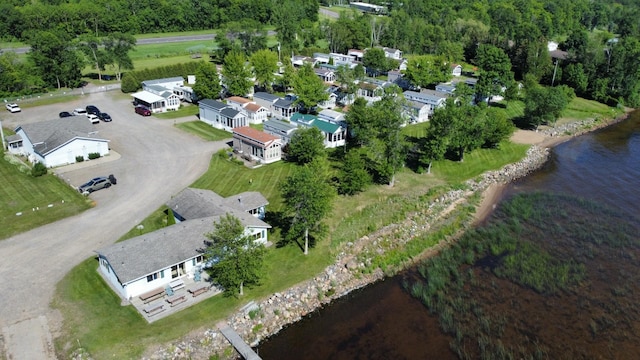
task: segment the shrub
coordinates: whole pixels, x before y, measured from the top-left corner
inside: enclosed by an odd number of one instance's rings
[[[84,157],[82,156],[76,156],[75,158],[76,162],[82,162],[84,161]]]
[[[36,162],[38,163],[35,163],[31,171],[31,175],[35,177],[38,177],[46,174],[47,173],[47,169],[45,165],[40,162]]]
[[[101,157],[100,153],[99,152],[95,152],[93,153],[89,153],[88,155],[88,159],[91,160],[96,159]]]

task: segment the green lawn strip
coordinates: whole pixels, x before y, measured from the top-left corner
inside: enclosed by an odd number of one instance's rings
[[[4,219],[0,231],[0,240],[11,236],[76,214],[90,208],[90,202],[76,191],[58,178],[50,174],[35,178],[19,171],[17,166],[7,162],[4,158],[4,153],[0,153],[0,183],[4,184],[0,188],[0,217]],[[23,213],[18,217],[16,213]]]
[[[224,130],[219,129],[215,128],[208,124],[198,120],[193,121],[185,122],[176,124],[175,126],[184,131],[189,132],[209,141],[218,141],[232,138],[232,134]]]
[[[169,111],[162,113],[157,113],[153,115],[159,119],[175,119],[185,117],[192,117],[199,114],[199,108],[197,105],[189,104],[183,104],[178,110],[174,111]]]
[[[608,106],[604,104],[591,100],[575,97],[569,104],[562,113],[562,118],[558,120],[558,123],[564,123],[578,120],[582,120],[592,118],[607,118],[612,119],[621,114],[623,110]]]
[[[463,162],[445,160],[434,162],[432,170],[435,176],[440,177],[446,182],[450,184],[460,183],[479,175],[488,170],[495,170],[500,168],[507,164],[516,162],[524,157],[530,145],[516,144],[509,142],[502,142],[499,149],[479,149],[465,154]]]
[[[265,124],[262,123],[258,124],[250,124],[249,126],[257,130],[262,131],[263,131],[264,125]]]

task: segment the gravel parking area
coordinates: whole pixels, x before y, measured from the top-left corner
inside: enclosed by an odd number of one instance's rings
[[[97,205],[81,214],[35,229],[0,242],[0,290],[2,294],[0,298],[0,357],[2,348],[6,359],[55,359],[51,341],[51,333],[55,334],[60,324],[60,315],[49,308],[56,283],[77,264],[95,254],[95,250],[112,243],[167,201],[170,197],[189,185],[204,173],[208,167],[212,153],[228,145],[221,142],[206,142],[192,135],[182,132],[173,126],[175,120],[160,120],[135,114],[130,100],[119,91],[90,94],[68,103],[23,109],[21,113],[3,115],[3,127],[14,127],[19,124],[56,118],[61,111],[68,111],[91,104],[110,114],[114,121],[96,125],[100,136],[110,140],[110,148],[115,151],[114,156],[76,166],[63,167],[53,170],[73,186],[77,186],[94,177],[112,174],[117,178],[117,185],[91,194]]]

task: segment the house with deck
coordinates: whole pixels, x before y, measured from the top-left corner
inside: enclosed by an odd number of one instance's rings
[[[275,95],[269,93],[263,92],[256,92],[253,96],[253,101],[257,104],[263,107],[267,110],[267,114],[270,118],[274,111],[274,106],[275,102],[281,98]]]
[[[99,262],[98,270],[123,299],[131,299],[151,292],[163,294],[166,287],[175,289],[184,286],[184,279],[196,277],[206,265],[204,255],[208,239],[206,235],[214,230],[214,224],[227,214],[237,217],[245,227],[245,235],[260,243],[267,243],[267,231],[272,227],[260,219],[259,213],[264,214],[264,209],[268,203],[260,193],[242,193],[229,198],[224,198],[209,190],[187,188],[170,200],[167,205],[172,211],[176,219],[176,224],[105,247],[96,251]]]
[[[233,150],[250,160],[257,161],[261,163],[268,164],[281,160],[282,152],[282,142],[280,138],[276,136],[267,133],[247,126],[248,127],[239,127],[233,129]]]
[[[47,167],[53,167],[76,163],[76,159],[80,157],[86,160],[91,153],[97,153],[101,156],[109,155],[109,140],[102,138],[98,136],[98,129],[85,115],[81,115],[32,123],[25,123],[15,128],[15,134],[8,139],[9,153],[26,156],[31,163],[40,162]]]
[[[403,106],[403,114],[409,124],[415,124],[425,122],[429,120],[429,116],[430,106],[424,103],[419,102],[415,101],[407,101]]]
[[[268,119],[268,110],[262,106],[259,105],[253,101],[246,98],[235,96],[233,96],[226,99],[226,103],[237,111],[244,112],[247,117],[250,124],[261,124]]]

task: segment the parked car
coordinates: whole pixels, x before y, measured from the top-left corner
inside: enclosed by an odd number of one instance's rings
[[[111,116],[107,113],[102,113],[98,114],[99,119],[105,122],[111,122],[112,120]]]
[[[86,106],[86,112],[89,114],[97,115],[102,112],[95,106],[93,105],[90,105]]]
[[[21,112],[21,109],[17,104],[13,103],[8,103],[5,105],[7,110],[12,113]]]
[[[143,116],[149,116],[151,115],[151,111],[147,108],[143,106],[136,106],[135,108],[135,112]]]
[[[72,113],[65,111],[59,113],[59,117],[61,118],[75,116]]]
[[[112,184],[108,177],[100,176],[102,177],[97,177],[92,179],[79,187],[78,186],[78,191],[83,194],[87,194],[105,188],[109,188]]]
[[[85,109],[81,108],[77,108],[73,110],[72,114],[76,116],[81,115],[87,115],[87,111]]]
[[[87,116],[89,120],[92,124],[99,124],[100,122],[100,121],[99,117],[93,114],[88,114]]]

